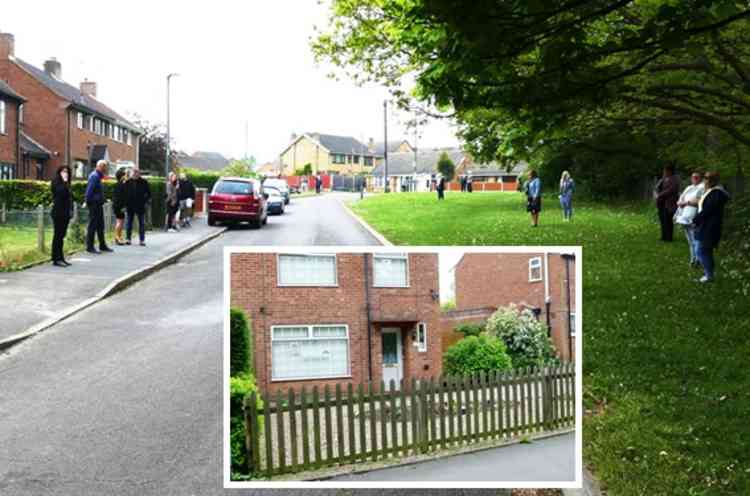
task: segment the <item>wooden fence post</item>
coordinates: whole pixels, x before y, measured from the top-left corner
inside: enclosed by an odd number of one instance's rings
[[[551,367],[545,367],[542,372],[543,376],[543,422],[544,430],[548,430],[551,426],[552,418],[552,388]]]
[[[45,237],[44,228],[44,206],[40,204],[37,208],[37,245],[39,250],[43,253],[45,252],[45,243],[44,239]]]
[[[249,396],[245,397],[244,402],[245,434],[246,432],[245,443],[245,469],[248,474],[260,470],[260,445],[259,441],[260,433],[257,408],[257,397],[254,391]]]
[[[109,200],[105,202],[103,210],[104,212],[105,239],[110,232],[112,225],[111,219],[112,215],[112,204]]]
[[[2,207],[0,211],[0,223],[5,224],[7,219],[7,211],[6,204],[7,203],[3,202]]]

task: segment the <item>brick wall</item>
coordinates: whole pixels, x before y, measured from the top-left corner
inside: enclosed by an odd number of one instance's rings
[[[252,322],[256,373],[259,385],[263,390],[274,392],[281,389],[330,385],[351,383],[355,385],[368,381],[368,336],[365,288],[364,257],[360,254],[337,254],[338,287],[278,287],[277,282],[277,255],[270,253],[243,253],[231,255],[231,305],[246,311]],[[404,377],[420,377],[439,374],[441,370],[439,320],[439,303],[432,298],[430,290],[438,290],[437,254],[410,255],[410,287],[402,289],[370,288],[374,307],[387,299],[391,315],[399,315],[416,304],[419,320],[425,322],[428,328],[428,351],[420,353],[411,343],[414,322],[392,321],[372,322],[371,340],[373,380],[380,381],[382,377],[382,368],[380,331],[382,327],[398,327],[402,329],[402,346],[404,358]],[[347,324],[349,329],[349,348],[351,377],[343,379],[291,381],[271,381],[271,325]],[[368,267],[368,277],[372,286],[372,267]]]
[[[540,256],[544,265],[545,254],[539,253],[517,254],[508,252],[504,254],[472,253],[464,256],[458,264],[455,271],[456,295],[456,310],[463,310],[492,306],[497,307],[515,304],[523,304],[542,309],[540,319],[546,323],[548,315],[552,331],[551,336],[560,356],[565,360],[569,359],[567,319],[567,295],[565,289],[565,262],[559,254],[551,254],[547,255],[550,300],[549,315],[545,303],[545,294],[544,273],[541,281],[529,282],[529,260]],[[575,262],[570,265],[571,309],[575,312]],[[575,343],[572,341],[573,359],[575,356]]]
[[[454,310],[442,313],[440,321],[440,325],[442,340],[442,351],[443,353],[451,346],[464,337],[464,334],[454,331],[457,326],[468,324],[482,324],[493,314],[497,307],[486,307],[467,310]]]
[[[0,100],[5,101],[5,134],[0,134],[0,163],[18,165],[17,155],[18,147],[18,143],[17,139],[18,133],[17,121],[18,117],[18,103],[14,100],[0,95]],[[17,166],[17,175],[19,168]]]

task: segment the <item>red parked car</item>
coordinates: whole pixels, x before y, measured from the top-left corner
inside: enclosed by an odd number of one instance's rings
[[[212,191],[208,198],[208,225],[212,226],[219,222],[249,222],[254,228],[259,228],[267,222],[267,197],[264,193],[260,181],[255,179],[231,177],[222,177],[216,182]]]

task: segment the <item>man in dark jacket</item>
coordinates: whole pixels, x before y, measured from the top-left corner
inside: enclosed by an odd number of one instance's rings
[[[669,242],[673,241],[673,217],[677,209],[677,203],[680,193],[679,188],[680,186],[678,177],[674,173],[674,166],[668,163],[663,170],[663,176],[656,185],[656,204],[658,211],[661,228],[661,240]]]
[[[114,251],[107,246],[104,231],[104,214],[103,210],[104,200],[102,181],[107,164],[103,159],[97,162],[95,170],[89,175],[88,182],[85,194],[85,202],[89,211],[89,218],[86,241],[87,247],[87,252],[92,253],[110,252]],[[94,240],[95,234],[99,242],[99,251],[94,247]]]
[[[704,276],[700,279],[701,283],[711,282],[714,278],[714,260],[713,251],[718,245],[721,238],[725,206],[729,200],[729,195],[719,184],[719,172],[710,172],[705,175],[705,185],[706,191],[699,201],[698,213],[694,219],[697,257],[704,269]]]
[[[138,217],[140,246],[145,246],[145,217],[146,205],[151,199],[151,193],[149,185],[147,181],[141,177],[139,169],[133,169],[132,176],[126,183],[126,211],[127,215],[126,228],[126,244],[130,245],[131,243],[134,218]]]

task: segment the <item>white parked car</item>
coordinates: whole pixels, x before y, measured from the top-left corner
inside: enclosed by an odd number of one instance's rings
[[[290,200],[290,189],[288,184],[286,180],[282,179],[274,178],[267,178],[263,183],[263,187],[272,187],[276,189],[281,193],[284,198],[285,204],[289,204]]]
[[[268,213],[276,213],[280,215],[284,213],[286,201],[281,191],[274,187],[268,186],[264,186],[263,189],[265,195],[267,195],[267,203]]]

